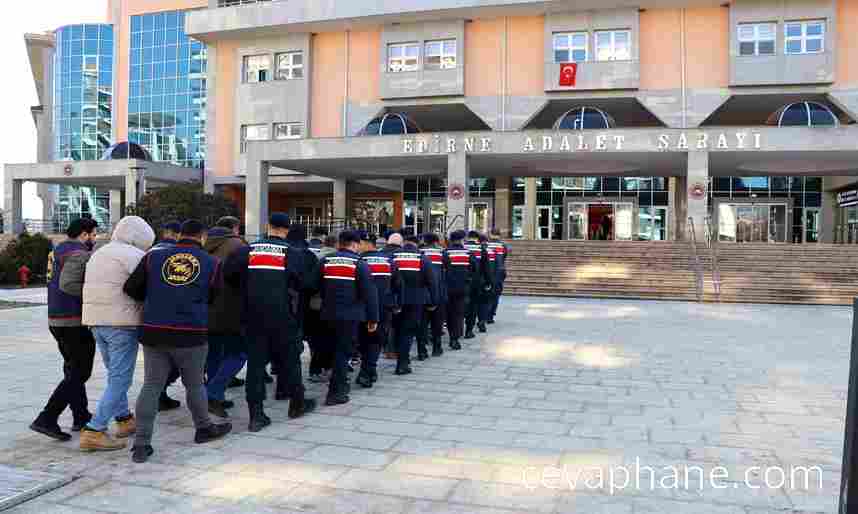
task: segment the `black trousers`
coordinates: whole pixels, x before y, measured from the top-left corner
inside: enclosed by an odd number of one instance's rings
[[[475,326],[481,310],[482,306],[486,303],[484,295],[481,292],[472,290],[468,295],[465,306],[465,321],[466,327],[469,331]]]
[[[501,295],[502,296],[504,284],[506,276],[506,271],[502,271],[498,273],[498,274],[495,286],[495,289],[492,294],[492,303],[489,318],[493,320],[495,318],[499,305]]]
[[[384,331],[382,338],[383,351],[390,352],[398,352],[395,336],[394,320],[396,316],[391,309],[385,308],[383,312],[383,319],[380,325],[380,330]]]
[[[401,312],[394,318],[394,328],[396,332],[397,350],[399,354],[398,359],[398,365],[405,365],[410,364],[410,353],[413,341],[418,331],[421,317],[425,307],[422,305],[403,305]]]
[[[334,365],[334,345],[330,335],[332,331],[328,321],[321,320],[319,316],[319,311],[314,311],[306,316],[305,329],[307,338],[311,353],[311,360],[309,368],[310,374],[320,374],[324,370],[332,369]]]
[[[91,376],[96,347],[94,338],[88,327],[52,327],[48,328],[56,341],[60,352],[63,358],[63,379],[56,387],[39,417],[41,422],[51,425],[56,424],[59,417],[66,408],[70,408],[76,422],[86,420],[90,415],[85,384]]]
[[[451,341],[461,339],[463,335],[465,318],[467,293],[458,295],[450,294],[446,307],[447,325]]]
[[[335,354],[333,370],[330,381],[328,396],[331,397],[345,395],[349,393],[350,388],[348,382],[348,364],[353,352],[355,343],[358,333],[358,326],[360,322],[356,321],[342,321],[338,320],[329,322],[333,329]]]
[[[422,315],[417,337],[419,350],[425,351],[431,333],[431,341],[440,343],[443,331],[443,327],[446,317],[446,304],[440,304],[434,311],[424,310]]]
[[[369,333],[365,323],[361,323],[358,336],[361,361],[361,367],[360,374],[366,377],[371,378],[377,377],[377,364],[385,339],[385,330],[382,323],[379,323],[376,332]]]
[[[277,364],[280,372],[277,376],[277,392],[285,394],[291,398],[303,398],[304,392],[300,356],[303,350],[303,342],[298,331],[294,328],[281,331],[252,331],[247,334],[248,357],[246,383],[246,396],[248,403],[259,403],[264,401],[267,396],[265,380],[265,368],[269,361]]]

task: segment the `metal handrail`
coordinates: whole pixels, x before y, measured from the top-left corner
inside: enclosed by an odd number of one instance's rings
[[[688,216],[688,234],[690,241],[694,263],[693,264],[696,277],[696,289],[697,299],[700,303],[703,299],[703,266],[699,255],[696,238],[696,232],[693,218]]]
[[[445,233],[449,233],[451,228],[455,225],[456,222],[460,219],[464,220],[464,215],[460,214],[458,214],[452,218],[453,219],[448,222],[450,223],[445,224],[446,230],[445,228]]]
[[[711,216],[706,216],[705,220],[706,226],[706,242],[709,248],[712,271],[712,279],[714,292],[718,301],[720,301],[721,287],[720,267],[718,253],[718,243],[717,231],[713,231],[713,224]]]

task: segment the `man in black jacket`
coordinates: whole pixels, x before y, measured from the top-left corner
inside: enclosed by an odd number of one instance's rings
[[[136,404],[137,428],[132,458],[135,463],[145,462],[154,453],[151,443],[158,406],[158,401],[172,368],[178,368],[187,393],[187,402],[196,428],[195,443],[203,443],[221,438],[231,431],[231,424],[213,424],[209,416],[207,396],[203,381],[203,375],[208,349],[208,324],[209,306],[220,291],[222,279],[220,261],[201,248],[205,238],[205,227],[199,221],[189,220],[182,224],[180,240],[172,247],[148,252],[124,285],[124,292],[136,300],[144,303],[144,310],[141,342],[144,355],[144,384]]]

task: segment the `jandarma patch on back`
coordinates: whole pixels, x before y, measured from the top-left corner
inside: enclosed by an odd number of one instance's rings
[[[179,253],[171,256],[165,261],[162,267],[162,277],[165,282],[173,286],[183,286],[191,284],[199,277],[201,267],[199,261],[193,254],[187,253]]]

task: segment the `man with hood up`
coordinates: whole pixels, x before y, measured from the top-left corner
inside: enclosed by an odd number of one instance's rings
[[[82,429],[80,437],[80,450],[87,451],[118,450],[126,447],[125,439],[136,432],[136,423],[128,402],[128,390],[132,384],[138,351],[138,329],[142,321],[142,303],[136,301],[123,292],[123,285],[154,242],[155,233],[145,220],[136,216],[126,216],[116,226],[109,243],[83,259],[70,262],[64,267],[60,276],[60,289],[67,294],[82,298],[82,323],[91,329],[107,372],[107,385],[94,416]],[[107,431],[111,419],[116,421],[116,439],[111,438]]]

